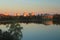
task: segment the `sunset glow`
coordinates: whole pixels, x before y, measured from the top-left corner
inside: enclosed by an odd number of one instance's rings
[[[4,15],[7,16],[10,14],[7,12],[5,12]]]
[[[34,16],[35,14],[33,11],[31,15]]]
[[[0,12],[4,12],[6,9],[6,11],[10,11],[11,13],[11,11],[15,12],[19,12],[18,11],[22,13],[23,12],[26,10],[28,12],[32,12],[33,9],[34,12],[43,13],[60,13],[60,7],[59,3],[60,5],[60,0],[0,0]]]
[[[26,17],[27,16],[29,16],[29,13],[25,11],[23,15]]]

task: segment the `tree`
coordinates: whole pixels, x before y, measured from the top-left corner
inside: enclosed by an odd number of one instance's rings
[[[14,40],[21,40],[22,36],[22,33],[21,29],[24,29],[20,26],[21,25],[17,23],[17,24],[14,23],[10,25],[9,31],[14,38]]]

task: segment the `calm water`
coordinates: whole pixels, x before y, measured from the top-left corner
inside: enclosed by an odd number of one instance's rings
[[[60,40],[60,25],[49,25],[37,24],[32,24],[34,23],[28,24],[22,24],[24,23],[20,24],[23,28],[22,30],[23,38],[20,40]],[[5,25],[1,25],[0,28],[1,29],[2,29],[3,31],[8,29],[5,28]]]

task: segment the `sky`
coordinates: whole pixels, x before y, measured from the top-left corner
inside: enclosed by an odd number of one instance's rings
[[[60,7],[59,3],[60,5],[60,0],[0,0],[0,12],[6,12],[4,11],[11,12],[24,12],[25,11],[30,12],[35,11],[33,12],[44,13],[60,13]]]

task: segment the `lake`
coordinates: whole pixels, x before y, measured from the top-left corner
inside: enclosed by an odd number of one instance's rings
[[[60,40],[60,25],[54,25],[56,24],[49,25],[37,24],[32,23],[28,24],[21,23],[20,25],[23,27],[22,32],[23,38],[22,36],[21,40]],[[4,27],[7,25],[1,25],[0,28],[1,29],[4,31],[8,29],[9,28]]]

